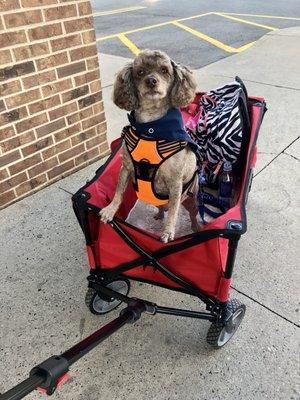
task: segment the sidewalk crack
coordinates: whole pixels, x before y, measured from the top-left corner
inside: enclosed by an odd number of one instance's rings
[[[298,161],[300,161],[300,159],[293,155],[285,152],[282,154],[284,154]]]
[[[267,310],[272,313],[286,321],[295,326],[299,328],[300,328],[300,325],[293,321],[285,317],[274,310],[273,310],[267,306],[250,296],[233,286],[230,286],[231,288],[240,294],[253,301],[254,302]]]
[[[299,140],[300,136],[299,136],[295,139],[288,145],[279,153],[264,166],[261,170],[256,173],[253,177],[254,178],[260,174],[263,171],[272,163],[282,154],[288,154],[284,152],[286,151],[286,150],[298,140]]]
[[[59,186],[58,188],[63,191],[72,196],[75,194],[73,193],[72,193],[69,191]]]

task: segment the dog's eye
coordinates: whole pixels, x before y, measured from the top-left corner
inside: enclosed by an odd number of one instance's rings
[[[163,74],[167,74],[168,73],[168,69],[166,67],[162,67],[162,69],[161,70]]]
[[[143,76],[144,74],[144,70],[140,69],[140,71],[139,69],[137,73],[138,75],[139,76]]]

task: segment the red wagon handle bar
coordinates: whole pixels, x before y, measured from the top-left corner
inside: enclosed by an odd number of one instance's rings
[[[127,323],[132,323],[139,319],[143,311],[145,311],[145,307],[143,303],[138,303],[134,306],[125,308],[118,317],[83,340],[59,356],[53,356],[43,362],[32,369],[28,378],[16,386],[5,393],[0,395],[0,400],[18,400],[23,398],[33,391],[38,388],[44,389],[48,395],[52,395],[55,391],[61,380],[65,376],[69,370],[69,367],[89,352],[95,347],[122,327]]]

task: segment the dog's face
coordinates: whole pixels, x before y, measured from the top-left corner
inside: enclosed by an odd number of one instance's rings
[[[158,104],[162,99],[166,98],[170,107],[180,107],[185,106],[191,102],[195,96],[196,86],[196,82],[192,73],[187,67],[178,65],[169,58],[165,53],[158,51],[144,50],[137,56],[133,62],[128,64],[118,73],[114,84],[113,95],[113,100],[116,105],[121,108],[129,111],[141,108],[150,101]]]
[[[133,63],[133,81],[137,90],[140,103],[149,99],[154,100],[164,99],[168,94],[174,82],[174,70],[170,58],[164,53],[157,51],[145,51],[136,57]]]

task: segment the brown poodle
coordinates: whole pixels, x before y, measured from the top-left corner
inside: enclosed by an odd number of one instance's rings
[[[130,111],[134,110],[134,118],[140,124],[160,120],[172,109],[185,106],[194,99],[196,88],[196,83],[192,73],[187,67],[176,65],[165,53],[158,51],[144,50],[130,63],[123,68],[117,75],[113,90],[113,101],[120,108]],[[154,185],[156,193],[169,196],[168,206],[160,206],[156,218],[163,218],[165,209],[169,209],[161,239],[165,244],[174,238],[177,218],[180,202],[188,209],[192,222],[192,228],[195,232],[199,228],[196,220],[197,210],[195,196],[191,196],[191,186],[189,190],[189,196],[183,194],[183,187],[188,182],[194,182],[194,190],[196,183],[195,177],[196,165],[196,157],[190,146],[186,146],[162,163],[154,177]],[[115,195],[111,203],[100,211],[101,221],[106,222],[111,221],[120,206],[124,191],[129,181],[134,181],[135,176],[133,163],[127,147],[123,143],[123,162]]]

